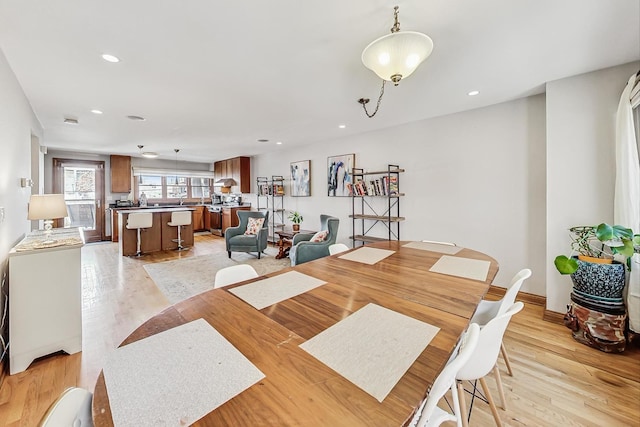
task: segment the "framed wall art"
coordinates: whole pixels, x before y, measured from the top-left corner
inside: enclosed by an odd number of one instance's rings
[[[296,197],[306,197],[310,196],[310,160],[304,160],[290,163],[290,168],[291,196]]]
[[[327,182],[327,194],[332,197],[345,196],[351,196],[350,190],[352,187],[352,171],[355,165],[355,154],[346,154],[336,156],[328,157],[327,166],[328,179]]]

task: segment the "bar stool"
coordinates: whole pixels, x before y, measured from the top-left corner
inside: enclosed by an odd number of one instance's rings
[[[142,255],[141,248],[141,229],[146,228],[152,227],[153,223],[153,218],[152,213],[129,213],[126,226],[127,229],[137,229],[137,247],[136,256],[139,257]]]
[[[190,225],[191,223],[192,214],[191,211],[173,211],[171,215],[171,221],[167,223],[170,226],[177,226],[177,239],[171,240],[178,243],[177,251],[189,249],[182,246],[181,231],[181,227],[186,225]]]

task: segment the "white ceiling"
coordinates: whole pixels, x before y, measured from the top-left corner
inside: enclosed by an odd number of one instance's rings
[[[173,148],[180,148],[180,159],[207,162],[239,155],[253,155],[365,132],[432,117],[485,106],[543,92],[546,82],[640,59],[640,0],[408,0],[393,2],[379,0],[269,1],[153,0],[0,0],[0,46],[45,130],[43,144],[52,148],[95,153],[138,154],[137,144],[173,159]],[[378,116],[368,119],[356,100],[367,96],[374,103],[382,82],[359,61],[362,50],[370,41],[389,32],[395,4],[399,4],[401,29],[424,32],[434,40],[434,52],[414,73],[397,87],[388,84]],[[118,64],[107,63],[99,56],[108,52],[122,59]],[[126,115],[141,115],[148,120],[134,123]],[[64,117],[78,118],[79,125],[63,124]],[[466,96],[473,89],[481,91],[477,97]],[[103,110],[104,115],[92,115],[91,109]],[[270,139],[268,143],[257,143],[260,138]]]

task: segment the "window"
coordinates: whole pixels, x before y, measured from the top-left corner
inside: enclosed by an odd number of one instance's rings
[[[185,199],[196,199],[209,198],[211,195],[211,190],[212,180],[208,178],[193,178],[178,176],[142,175],[136,177],[134,190],[137,200],[143,191],[150,202]]]

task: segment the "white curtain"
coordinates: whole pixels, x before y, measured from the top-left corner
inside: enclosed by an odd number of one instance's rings
[[[638,90],[640,89],[638,74],[634,74],[629,80],[622,94],[618,108],[616,124],[616,171],[614,209],[614,223],[630,228],[636,233],[640,233],[640,159],[634,124],[633,103],[637,105]],[[627,296],[627,306],[629,317],[629,328],[635,332],[640,332],[640,254],[635,254],[632,259],[632,272],[628,275]]]

